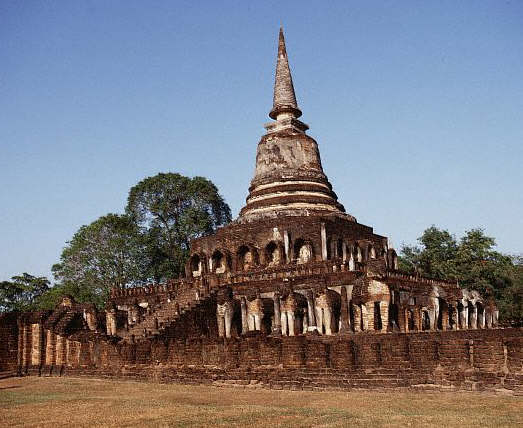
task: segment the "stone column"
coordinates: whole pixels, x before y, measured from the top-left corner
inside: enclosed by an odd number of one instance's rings
[[[449,310],[447,305],[443,305],[441,313],[442,321],[442,330],[446,331],[447,330],[449,329]]]
[[[341,293],[340,324],[339,333],[348,333],[350,328],[349,323],[349,310],[347,292],[346,287],[342,285],[341,288]]]
[[[22,323],[20,319],[19,319],[17,323],[18,325],[18,337],[17,358],[17,364],[19,373],[17,374],[21,374],[20,371],[23,364],[23,332],[24,326]]]
[[[408,306],[405,306],[403,309],[403,314],[404,330],[402,331],[406,332],[410,332],[409,319],[410,311]]]
[[[485,308],[486,316],[486,327],[490,329],[491,327],[492,329],[492,314],[491,310],[487,311]]]
[[[59,366],[65,365],[65,339],[62,335],[57,335],[56,338],[56,365]]]
[[[249,331],[248,322],[247,306],[246,299],[243,295],[241,298],[241,312],[242,330],[242,334],[245,334]]]
[[[374,329],[374,302],[366,302],[365,305],[362,305],[362,313],[364,328],[364,330],[368,330],[373,331]]]
[[[362,313],[359,305],[354,304],[352,305],[354,317],[354,323],[353,328],[356,333],[361,331],[362,317]]]
[[[44,352],[43,347],[43,329],[41,323],[32,324],[32,341],[31,364],[34,366],[41,366]]]
[[[381,301],[379,305],[381,305],[380,306],[381,326],[382,324],[381,332],[386,333],[387,331],[389,314],[388,316],[389,307],[389,303],[384,301]]]
[[[422,329],[422,325],[421,308],[417,306],[414,306],[413,309],[413,314],[414,326],[417,331],[421,331]]]
[[[455,330],[456,328],[455,313],[456,315],[456,308],[450,304],[448,304],[448,329],[451,330]]]
[[[46,357],[45,361],[45,365],[50,366],[56,365],[55,364],[56,357],[55,353],[56,349],[55,350],[56,343],[55,334],[51,331],[53,330],[47,330]]]
[[[493,317],[492,322],[493,327],[498,327],[499,310],[495,309],[493,313]]]
[[[471,314],[471,323],[470,328],[473,329],[477,329],[477,311],[478,313],[477,305],[473,305],[470,309],[472,311]]]
[[[290,263],[290,252],[289,239],[289,235],[287,230],[284,230],[284,243],[285,259],[287,264]]]
[[[25,368],[29,367],[31,352],[31,335],[29,329],[29,325],[24,325],[23,334],[23,350],[22,363]]]
[[[463,324],[462,322],[463,329],[469,329],[469,308],[468,303],[466,307],[465,305],[464,308],[462,312],[463,316]]]
[[[456,329],[459,330],[464,329],[463,320],[463,306],[461,306],[461,311],[460,309],[459,302],[457,302],[456,307]]]
[[[328,256],[327,249],[327,245],[326,230],[325,223],[321,223],[321,244],[322,260],[327,260],[327,254]]]
[[[278,292],[275,292],[273,296],[274,314],[273,324],[272,329],[273,334],[281,334],[281,317],[280,300],[280,296]]]
[[[70,366],[71,364],[71,342],[69,339],[65,338],[64,337],[65,345],[65,351],[64,364]]]
[[[436,318],[437,320],[436,313],[436,308],[432,307],[433,308],[428,309],[429,319],[429,325],[430,325],[429,329],[432,331],[436,330]]]
[[[402,307],[403,306],[398,305],[398,326],[400,330],[400,332],[404,333],[407,332],[408,328],[408,323],[407,312],[406,308]]]
[[[485,327],[485,308],[483,308],[481,315],[479,318],[479,328],[484,329]]]
[[[349,256],[349,271],[353,271],[355,270],[355,266],[354,257],[352,253],[352,251]]]
[[[307,304],[308,310],[308,329],[309,331],[313,331],[317,330],[317,326],[315,312],[314,301],[312,293],[309,289],[306,293]]]

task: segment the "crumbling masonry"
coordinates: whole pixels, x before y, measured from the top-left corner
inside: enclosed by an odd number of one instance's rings
[[[498,312],[494,303],[475,292],[461,289],[459,284],[401,274],[397,268],[397,255],[386,239],[345,212],[323,170],[316,141],[305,133],[309,127],[299,120],[301,112],[296,101],[282,30],[280,30],[273,107],[269,114],[273,121],[265,125],[266,133],[258,144],[255,172],[246,202],[237,220],[212,235],[193,240],[184,278],[146,287],[113,290],[105,312],[97,312],[93,306],[78,304],[68,297],[52,312],[5,314],[0,319],[0,369],[44,375],[80,374],[146,378],[175,381],[222,384],[232,383],[294,389],[413,386],[427,384],[471,389],[488,388],[523,389],[522,329],[498,329]]]

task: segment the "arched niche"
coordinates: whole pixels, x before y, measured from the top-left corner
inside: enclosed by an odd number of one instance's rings
[[[355,262],[362,263],[363,261],[363,255],[362,250],[359,244],[357,243],[355,243],[353,247],[353,255]]]
[[[222,274],[230,270],[230,261],[227,255],[224,251],[218,249],[213,252],[211,259],[212,268],[212,272],[218,274]]]
[[[257,266],[259,262],[258,257],[258,253],[256,248],[247,245],[243,245],[238,248],[237,254],[237,271],[247,271],[251,270],[256,266]]]
[[[373,245],[369,245],[368,250],[369,259],[376,259],[376,251]]]
[[[205,255],[196,253],[191,256],[189,260],[189,271],[192,277],[195,278],[200,277],[204,272],[205,274],[205,262],[206,258]]]
[[[304,240],[300,238],[295,241],[294,246],[294,254],[295,260],[297,264],[305,264],[310,262],[314,260],[314,248],[311,242]]]
[[[267,266],[272,267],[278,266],[282,264],[284,259],[284,254],[282,246],[274,241],[270,241],[265,248],[265,262]]]

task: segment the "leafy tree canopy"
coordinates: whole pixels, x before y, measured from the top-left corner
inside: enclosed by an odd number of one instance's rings
[[[50,283],[48,279],[44,277],[36,277],[27,273],[16,276],[12,276],[11,281],[4,281],[0,282],[0,312],[25,311],[36,310],[39,306],[39,300],[49,289]]]
[[[147,247],[147,252],[150,262],[149,276],[157,281],[178,276],[183,273],[185,261],[188,255],[190,240],[213,232],[218,227],[227,223],[231,220],[231,211],[212,182],[202,177],[188,178],[176,173],[161,173],[155,176],[144,179],[130,190],[126,212],[141,228],[146,237]]]
[[[147,279],[146,272],[147,264],[145,246],[137,226],[128,215],[108,214],[85,226],[81,227],[64,249],[62,253],[60,263],[53,266],[52,270],[58,282],[58,288],[49,297],[52,302],[64,294],[72,294],[78,301],[92,302],[101,307],[106,299],[111,288],[116,287],[122,288],[138,284]]]

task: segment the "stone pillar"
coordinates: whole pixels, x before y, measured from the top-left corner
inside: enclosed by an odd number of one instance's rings
[[[374,329],[374,302],[366,302],[365,305],[362,305],[362,314],[363,318],[364,330],[368,330],[373,331]]]
[[[280,300],[280,296],[278,292],[275,292],[273,296],[274,312],[273,327],[272,325],[273,334],[281,334],[281,319]]]
[[[346,287],[342,285],[341,288],[341,297],[340,320],[339,333],[345,333],[349,332],[350,327],[349,322],[350,317],[349,316],[349,310],[347,292]]]
[[[289,239],[289,235],[287,230],[284,230],[284,247],[286,263],[290,263],[290,252]]]
[[[327,245],[326,230],[325,223],[321,223],[321,244],[322,260],[327,260],[327,256],[328,254],[327,249]]]
[[[469,310],[471,310],[471,316],[470,318],[471,324],[469,328],[473,329],[477,329],[477,311],[478,313],[477,305],[473,305]]]
[[[389,307],[389,303],[382,300],[379,304],[380,309],[381,321],[382,329],[381,327],[381,332],[386,333],[387,331],[389,314],[388,316]]]
[[[65,351],[64,364],[70,366],[71,364],[71,342],[69,339],[65,338],[64,337],[65,343]]]
[[[456,314],[457,308],[449,304],[448,307],[448,328],[452,330],[456,330]]]
[[[344,264],[347,260],[347,246],[345,242],[343,242],[342,247],[342,261]]]
[[[486,325],[488,329],[492,328],[492,313],[490,309],[487,313],[486,309],[485,308],[486,316]]]
[[[55,334],[51,331],[53,330],[47,330],[46,353],[45,365],[50,366],[51,366],[55,365],[56,357],[55,350],[56,343]]]
[[[242,330],[242,334],[245,334],[249,331],[248,322],[247,306],[246,299],[243,295],[241,298],[241,312]]]
[[[31,351],[31,334],[29,325],[24,325],[23,334],[23,350],[22,365],[26,368],[28,367],[30,363]]]
[[[469,308],[468,303],[466,307],[465,305],[464,308],[462,312],[463,316],[462,318],[463,320],[463,324],[462,322],[463,329],[468,329],[469,327]]]
[[[43,350],[43,329],[40,323],[36,323],[31,325],[32,333],[32,341],[31,364],[33,366],[39,366],[42,364]]]
[[[402,307],[403,306],[398,305],[398,326],[400,330],[400,332],[404,333],[408,331],[408,323],[407,312],[406,308]]]
[[[463,312],[463,307],[461,304],[461,311],[460,308],[459,301],[456,305],[456,321],[457,319],[456,325],[456,329],[459,330],[460,330],[464,329]]]
[[[62,335],[57,335],[56,338],[56,365],[59,366],[65,365],[65,339]]]
[[[24,326],[21,321],[20,318],[17,323],[18,325],[18,336],[17,357],[17,361],[18,371],[20,372],[21,368],[23,364],[23,332]]]
[[[499,310],[495,309],[493,312],[493,314],[492,323],[493,327],[498,327]]]
[[[429,325],[430,325],[429,329],[432,331],[436,330],[436,318],[437,320],[436,313],[436,308],[432,307],[433,308],[428,309],[429,319]]]
[[[485,327],[485,308],[483,308],[482,312],[479,318],[479,328],[484,329]]]
[[[316,319],[314,301],[312,291],[308,290],[306,294],[308,313],[308,331],[313,331],[317,330],[317,326]]]
[[[354,327],[354,332],[359,332],[361,331],[362,319],[362,312],[359,305],[354,304],[352,305],[354,317],[354,322],[353,329]]]
[[[355,266],[354,257],[351,251],[351,254],[349,256],[349,271],[353,271],[355,270]]]
[[[417,306],[414,306],[413,309],[413,314],[414,326],[417,331],[421,331],[422,329],[422,325],[421,308]]]
[[[447,330],[449,329],[449,310],[447,305],[443,305],[441,313],[442,321],[442,330],[446,331]]]

